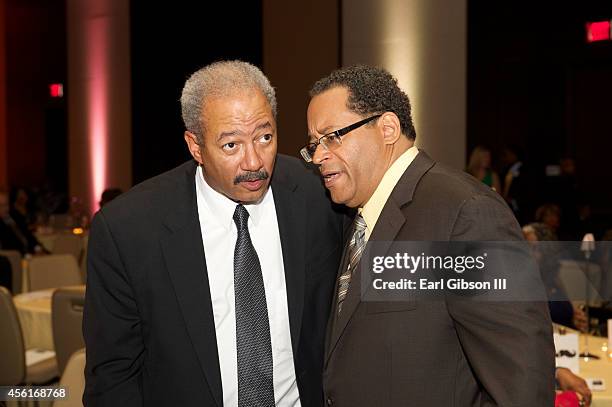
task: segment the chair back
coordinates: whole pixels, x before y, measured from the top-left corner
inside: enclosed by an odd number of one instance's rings
[[[71,356],[61,377],[59,386],[64,387],[69,389],[69,396],[67,400],[58,400],[53,403],[53,407],[83,407],[82,398],[85,387],[85,383],[84,372],[86,360],[85,353],[85,348],[78,350]]]
[[[54,241],[53,245],[52,254],[68,254],[73,255],[78,262],[80,261],[82,253],[83,247],[83,242],[81,237],[77,235],[62,233],[63,234],[58,234]]]
[[[21,253],[15,250],[0,250],[0,254],[8,259],[11,265],[12,273],[12,291],[14,295],[18,294],[22,292],[22,257]]]
[[[83,310],[85,295],[85,286],[80,287],[70,287],[60,288],[54,291],[52,298],[52,329],[58,369],[62,375],[71,355],[78,350],[85,347],[82,331]]]
[[[24,343],[21,328],[18,317],[11,294],[5,287],[0,286],[0,348],[2,351],[2,363],[0,363],[0,386],[13,386],[22,383],[26,374]]]
[[[52,288],[57,288],[65,286],[81,285],[83,282],[81,278],[80,271],[76,259],[71,255],[64,254],[58,255],[34,256],[28,263],[29,290],[34,291]]]

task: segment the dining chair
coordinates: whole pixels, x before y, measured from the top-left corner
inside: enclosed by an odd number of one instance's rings
[[[51,303],[53,339],[55,349],[58,369],[62,375],[69,359],[74,352],[84,347],[85,345],[82,333],[82,329],[83,309],[85,297],[85,286],[79,287],[67,287],[56,289],[53,294]]]
[[[64,254],[62,255],[49,255],[35,256],[29,261],[28,265],[29,291],[35,291],[66,286],[79,285],[83,283],[79,268],[76,260],[73,255]]]
[[[10,292],[4,287],[0,287],[0,349],[2,349],[2,363],[0,363],[0,386],[10,386],[36,384],[46,384],[58,376],[57,365],[54,352],[48,351],[41,352],[35,349],[25,351],[22,332],[17,312]]]
[[[60,380],[59,386],[67,388],[69,391],[67,400],[59,400],[54,402],[52,407],[83,407],[82,398],[85,386],[84,372],[86,359],[85,356],[85,349],[83,348],[73,353],[68,361]]]

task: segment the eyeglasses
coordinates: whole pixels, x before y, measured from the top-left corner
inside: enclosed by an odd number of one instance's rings
[[[299,151],[306,162],[311,162],[318,146],[321,144],[325,149],[329,151],[342,144],[341,137],[354,130],[382,116],[382,113],[362,120],[348,126],[327,134],[321,137],[315,142],[309,143]]]

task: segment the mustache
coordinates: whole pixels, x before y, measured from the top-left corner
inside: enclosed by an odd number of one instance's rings
[[[240,182],[251,181],[265,180],[265,179],[269,178],[269,176],[268,172],[264,169],[261,170],[252,172],[247,172],[239,175],[235,177],[234,181],[234,185],[236,185],[240,183]]]

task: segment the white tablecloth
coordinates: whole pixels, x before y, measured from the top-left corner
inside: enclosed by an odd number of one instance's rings
[[[14,297],[15,304],[21,324],[25,347],[27,349],[37,348],[47,350],[54,350],[51,316],[51,299],[54,289],[38,291],[20,294]]]

